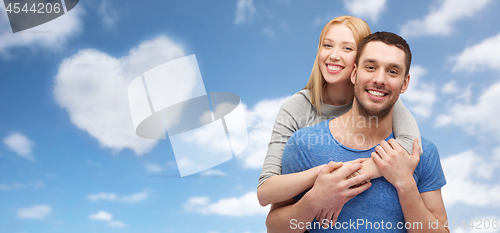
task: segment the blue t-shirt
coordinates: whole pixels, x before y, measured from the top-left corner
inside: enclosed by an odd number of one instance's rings
[[[384,178],[384,176],[376,179],[371,180],[372,186],[367,190],[348,201],[343,207],[336,223],[327,229],[321,228],[316,220],[309,226],[313,228],[308,230],[312,232],[391,232],[406,232],[406,227],[418,228],[419,223],[405,223],[403,214],[395,187]],[[316,125],[300,129],[294,133],[287,143],[283,152],[282,165],[282,174],[297,173],[332,161],[341,162],[351,161],[360,158],[370,158],[375,147],[365,150],[351,149],[338,142],[331,134],[329,128],[329,119]],[[414,177],[420,193],[439,189],[446,184],[437,149],[433,143],[422,137],[423,154],[414,172]],[[306,223],[299,224],[291,222],[290,227],[307,227]],[[429,222],[422,222],[420,227],[428,226]],[[393,133],[386,140],[393,138]],[[305,192],[303,192],[297,199],[301,198]],[[358,141],[363,140],[359,136]]]

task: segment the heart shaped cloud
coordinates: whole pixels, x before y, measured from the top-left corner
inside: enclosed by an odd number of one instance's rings
[[[130,50],[127,56],[120,58],[116,58],[101,51],[93,49],[81,50],[77,53],[63,60],[56,75],[53,93],[57,104],[68,112],[71,122],[80,129],[87,131],[90,135],[98,140],[101,147],[110,148],[116,153],[126,148],[130,149],[139,155],[149,152],[156,144],[157,140],[143,139],[135,134],[130,112],[128,100],[128,86],[133,79],[144,72],[163,63],[185,56],[184,49],[164,35],[151,40],[144,41],[138,46]]]

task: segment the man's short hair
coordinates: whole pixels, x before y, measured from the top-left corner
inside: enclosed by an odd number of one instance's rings
[[[375,41],[379,41],[384,43],[388,45],[393,45],[405,52],[405,66],[406,64],[405,77],[409,72],[411,61],[411,56],[412,58],[410,47],[404,39],[398,35],[390,32],[380,31],[371,34],[362,39],[358,44],[357,49],[357,53],[355,61],[355,65],[359,66],[359,60],[366,46],[370,42]]]

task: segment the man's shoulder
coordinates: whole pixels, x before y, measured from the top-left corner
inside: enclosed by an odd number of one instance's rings
[[[421,137],[422,139],[422,143],[423,153],[420,157],[420,161],[418,166],[419,168],[424,170],[420,170],[423,172],[426,171],[428,167],[433,167],[437,163],[439,163],[440,159],[439,153],[437,148],[435,144],[429,140],[423,137]]]
[[[425,138],[422,136],[421,138],[422,142],[422,146],[423,152],[422,156],[427,155],[434,154],[438,154],[438,150],[435,144],[429,140]]]

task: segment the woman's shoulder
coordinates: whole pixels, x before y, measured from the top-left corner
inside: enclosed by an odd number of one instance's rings
[[[285,100],[283,103],[282,108],[294,108],[292,109],[298,108],[296,109],[305,108],[309,108],[313,106],[310,101],[309,98],[309,91],[307,90],[301,90]]]
[[[308,125],[312,118],[314,118],[316,114],[313,106],[309,100],[307,96],[308,92],[300,91],[289,97],[284,101],[278,114],[278,118],[294,119],[299,125],[298,127],[300,128]]]

